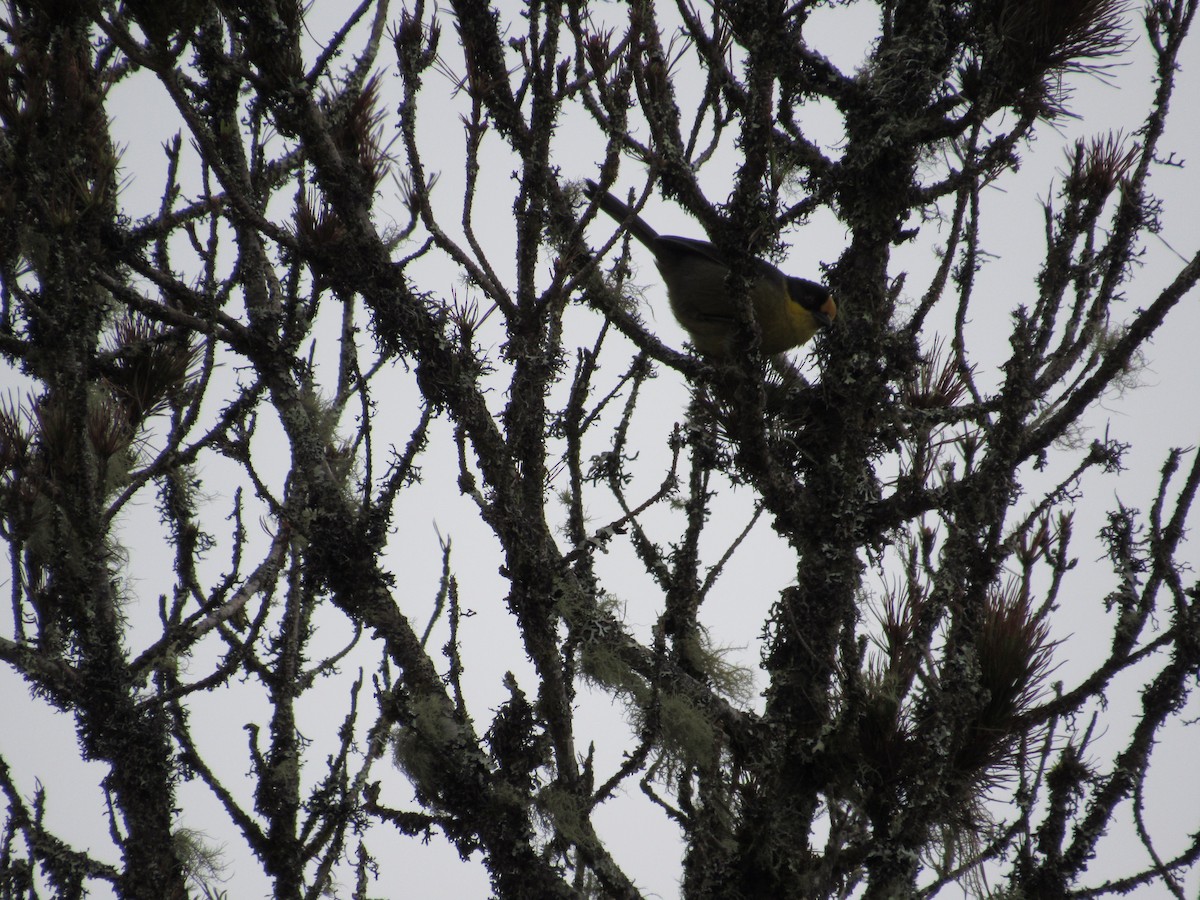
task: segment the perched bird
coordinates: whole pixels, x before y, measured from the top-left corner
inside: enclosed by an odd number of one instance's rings
[[[600,208],[652,252],[664,281],[672,311],[701,353],[713,358],[728,359],[739,327],[738,311],[725,286],[731,270],[726,258],[711,242],[676,236],[660,235],[624,203],[590,179],[586,181],[585,195],[598,201]],[[750,297],[761,335],[761,352],[770,357],[806,343],[821,327],[829,325],[838,311],[832,293],[822,284],[786,275],[767,261],[755,260],[757,275],[751,286]]]

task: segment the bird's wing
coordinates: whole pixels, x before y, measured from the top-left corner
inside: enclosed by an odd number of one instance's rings
[[[714,245],[707,241],[671,235],[658,235],[656,243],[658,252],[674,253],[680,256],[699,255],[723,266],[728,267],[727,259],[719,253]]]
[[[729,268],[728,258],[719,251],[712,243],[702,240],[672,235],[658,235],[655,247],[656,256],[660,256],[666,253],[672,253],[679,257],[700,256],[725,268]],[[752,263],[759,279],[770,279],[782,285],[787,277],[776,267],[763,259],[755,258]]]

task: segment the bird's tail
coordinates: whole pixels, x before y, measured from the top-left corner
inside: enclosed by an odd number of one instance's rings
[[[639,216],[625,203],[610,193],[601,190],[598,184],[590,179],[586,179],[584,192],[588,198],[596,200],[603,211],[626,228],[633,237],[651,250],[655,249],[658,233]]]

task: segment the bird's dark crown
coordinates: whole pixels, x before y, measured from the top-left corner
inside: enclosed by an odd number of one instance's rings
[[[789,276],[787,280],[788,293],[791,299],[810,311],[819,309],[831,296],[830,290],[822,285],[799,277]]]

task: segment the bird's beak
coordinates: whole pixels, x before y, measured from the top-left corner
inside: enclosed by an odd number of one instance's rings
[[[837,306],[831,294],[826,300],[813,314],[814,319],[823,327],[829,326],[836,317],[837,313]]]

